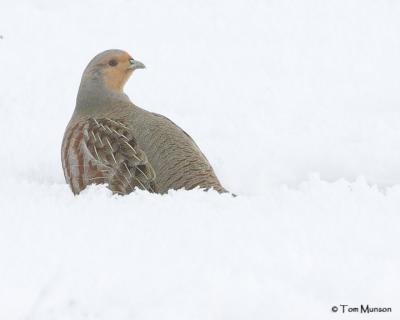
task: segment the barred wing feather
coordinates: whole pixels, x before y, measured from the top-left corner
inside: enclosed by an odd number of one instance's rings
[[[155,173],[144,152],[138,147],[135,139],[131,131],[122,121],[105,118],[98,119],[94,118],[89,118],[73,125],[65,134],[62,149],[62,159],[65,178],[70,185],[73,192],[77,194],[90,184],[107,184],[109,188],[115,193],[122,194],[127,194],[131,192],[136,188],[156,192],[154,183]]]

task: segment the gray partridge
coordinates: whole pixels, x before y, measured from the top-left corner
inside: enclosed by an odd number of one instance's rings
[[[142,63],[134,59],[126,52],[119,50],[109,50],[99,54],[90,61],[82,76],[74,112],[65,132],[62,144],[62,164],[65,178],[74,194],[79,194],[88,184],[107,184],[109,189],[118,194],[128,194],[137,188],[157,193],[165,193],[171,189],[192,189],[196,187],[207,189],[213,188],[219,192],[227,192],[220,183],[208,161],[191,137],[173,122],[164,116],[144,110],[133,104],[123,90],[124,85],[134,70],[146,67]]]

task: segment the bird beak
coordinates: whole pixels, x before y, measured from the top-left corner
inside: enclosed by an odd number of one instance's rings
[[[144,69],[145,67],[145,65],[141,62],[137,60],[131,59],[130,60],[129,59],[130,63],[130,64],[128,68],[132,70],[140,69]]]

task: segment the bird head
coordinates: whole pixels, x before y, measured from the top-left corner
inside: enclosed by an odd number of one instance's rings
[[[134,70],[145,68],[145,65],[141,62],[132,58],[127,52],[120,50],[108,50],[99,54],[92,59],[86,68],[83,75],[83,80],[95,80],[100,81],[105,88],[111,90],[111,91],[122,92],[125,84]]]

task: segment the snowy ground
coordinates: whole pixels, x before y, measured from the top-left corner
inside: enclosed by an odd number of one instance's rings
[[[0,0],[0,85],[1,135],[0,161],[2,176],[0,183],[0,320],[187,319],[315,319],[364,318],[364,315],[334,314],[330,307],[341,304],[392,307],[392,313],[368,315],[370,319],[400,319],[400,261],[400,92],[400,2],[387,0],[288,1],[284,0],[186,1],[70,1],[63,3],[48,0],[22,1]],[[97,53],[108,48],[122,48],[147,65],[147,69],[136,72],[125,90],[137,105],[168,116],[190,133],[210,160],[224,185],[237,194],[238,198],[199,191],[180,191],[161,196],[138,192],[125,197],[114,197],[103,187],[93,187],[75,198],[64,181],[60,160],[60,147],[64,129],[73,110],[81,74],[88,61]]]

